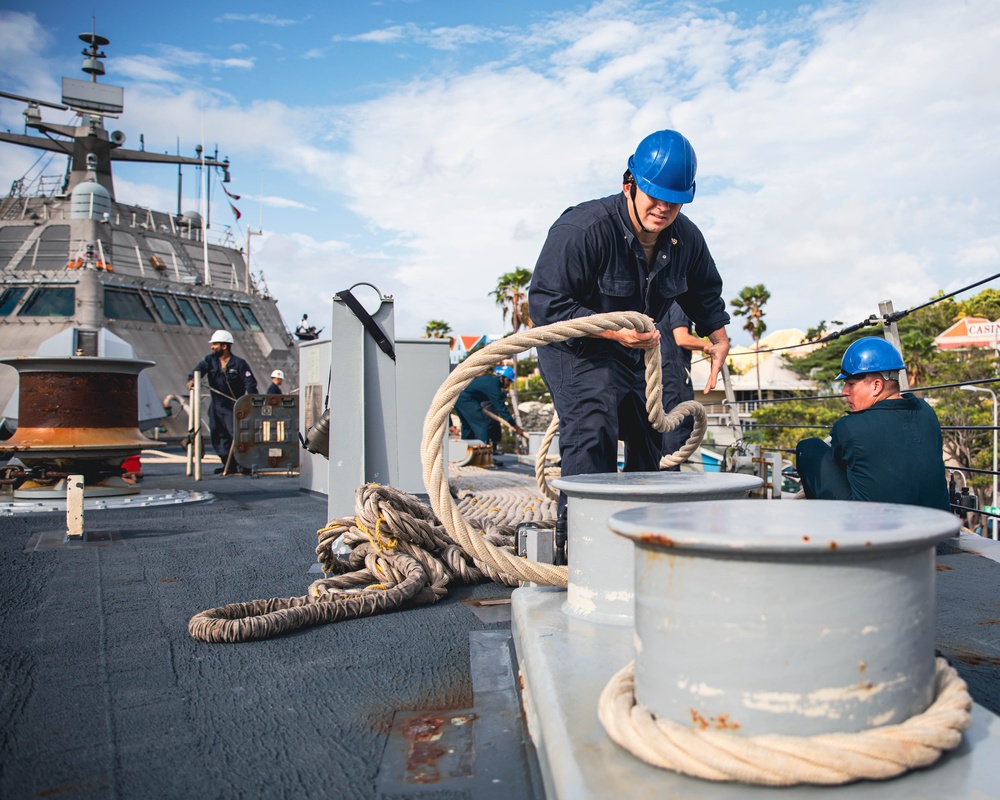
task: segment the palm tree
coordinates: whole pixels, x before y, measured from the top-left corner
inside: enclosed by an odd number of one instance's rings
[[[758,401],[762,400],[759,369],[759,341],[767,326],[763,321],[763,307],[770,298],[770,294],[763,284],[744,287],[737,298],[730,300],[735,315],[745,317],[746,321],[743,327],[753,338],[756,354],[757,390]]]
[[[431,338],[442,339],[446,338],[451,339],[452,330],[449,324],[442,320],[429,320],[426,325],[423,338]]]
[[[523,328],[527,329],[532,327],[528,309],[528,289],[532,276],[532,271],[518,266],[514,271],[499,276],[496,288],[490,293],[502,310],[505,324],[509,313],[512,326],[512,333],[516,333]],[[518,406],[518,389],[516,379],[511,387],[513,414],[518,426],[522,426]],[[517,373],[517,356],[515,353],[513,357],[515,374]]]

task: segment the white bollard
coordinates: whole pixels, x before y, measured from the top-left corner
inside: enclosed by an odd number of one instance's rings
[[[66,515],[66,537],[77,539],[82,538],[84,534],[84,475],[68,475],[66,481],[67,494]]]
[[[568,573],[567,599],[563,607],[564,613],[593,622],[631,626],[633,619],[634,601],[632,544],[613,534],[607,528],[607,520],[613,513],[640,505],[701,501],[721,501],[746,498],[748,492],[759,488],[763,483],[760,477],[731,473],[671,472],[664,471],[578,475],[556,479],[551,484],[567,495]]]
[[[935,545],[958,529],[956,516],[933,509],[878,503],[811,500],[793,503],[739,500],[722,503],[690,503],[633,508],[613,515],[608,526],[635,544],[635,696],[656,717],[696,727],[739,731],[740,735],[781,734],[800,736],[856,731],[901,722],[925,710],[934,697]]]

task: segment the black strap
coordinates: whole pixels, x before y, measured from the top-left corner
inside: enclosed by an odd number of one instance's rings
[[[394,361],[396,360],[393,344],[376,321],[353,295],[350,290],[344,290],[335,295],[345,302],[350,309],[362,323],[367,331],[382,351]]]

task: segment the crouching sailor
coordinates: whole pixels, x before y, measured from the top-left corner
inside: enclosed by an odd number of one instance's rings
[[[930,507],[948,511],[950,507],[943,460],[941,428],[935,413],[926,402],[910,393],[900,394],[899,371],[905,368],[901,355],[890,342],[876,337],[864,337],[856,341],[845,351],[838,380],[844,380],[843,393],[851,412],[833,425],[830,445],[817,438],[802,440],[796,448],[797,468],[807,498],[886,502]]]

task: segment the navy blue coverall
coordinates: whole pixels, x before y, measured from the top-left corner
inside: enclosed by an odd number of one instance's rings
[[[796,448],[797,467],[807,498],[885,502],[922,506],[949,511],[950,505],[942,453],[942,437],[939,421],[927,402],[906,392],[900,398],[880,401],[865,410],[851,413],[837,421],[832,428],[830,445],[817,438],[802,440]]]
[[[512,425],[516,424],[508,410],[504,401],[499,378],[491,374],[477,377],[461,392],[456,402],[455,409],[462,423],[462,439],[477,439],[485,443],[490,443],[489,424],[490,420],[483,411],[482,403],[487,400],[493,407],[496,414],[504,419]]]
[[[272,383],[268,387],[266,394],[270,395],[277,394],[283,394],[281,387],[276,384]]]
[[[232,353],[224,371],[221,366],[220,358],[213,353],[205,356],[188,376],[188,380],[193,380],[193,372],[197,371],[206,376],[210,387],[214,390],[211,394],[210,417],[211,440],[213,448],[225,466],[233,441],[233,410],[236,400],[245,394],[257,394],[257,382],[248,363]]]
[[[680,403],[694,399],[694,390],[690,375],[690,368],[692,357],[692,351],[678,345],[673,334],[674,329],[681,328],[690,331],[691,321],[676,302],[670,308],[663,322],[657,325],[661,333],[661,353],[663,376],[663,385],[662,394],[664,411],[669,412]],[[663,434],[662,450],[664,455],[674,453],[685,444],[693,431],[694,417],[686,416],[676,428]]]
[[[634,233],[623,192],[567,209],[551,228],[534,270],[529,295],[529,313],[536,326],[612,311],[639,311],[660,323],[675,300],[695,323],[698,334],[707,336],[730,322],[721,293],[723,283],[700,230],[683,214],[678,214],[673,224],[660,234],[652,264],[648,264],[643,248]],[[657,471],[663,437],[647,422],[643,352],[606,339],[583,337],[538,348],[538,359],[542,375],[551,392],[560,421],[560,450],[563,476],[611,472],[617,469],[617,440],[622,439],[626,445],[625,471]]]

